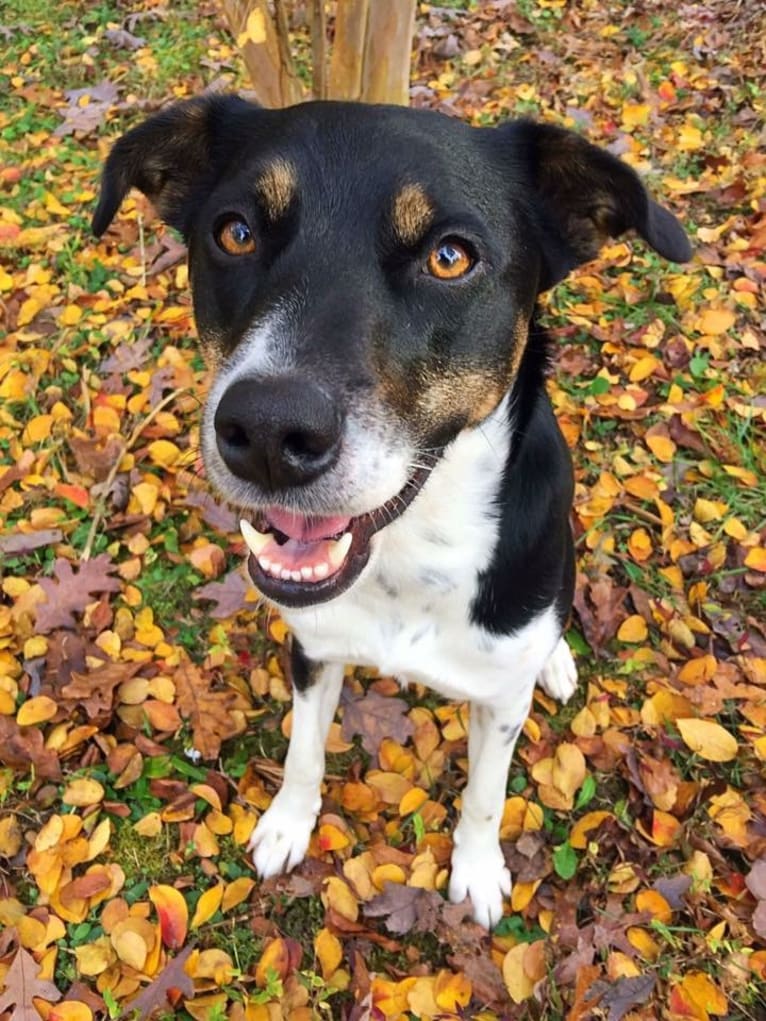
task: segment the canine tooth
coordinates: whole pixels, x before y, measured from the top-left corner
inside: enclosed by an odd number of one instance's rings
[[[339,540],[330,542],[327,553],[327,557],[332,567],[337,568],[343,563],[349,550],[352,540],[352,534],[346,531]]]
[[[304,580],[311,580],[314,576],[314,569],[311,567],[303,567],[300,572]]]
[[[321,579],[326,577],[329,573],[329,565],[325,561],[314,566],[314,575],[317,579]]]
[[[258,532],[247,520],[243,519],[239,521],[241,533],[249,549],[257,559],[259,554],[272,539],[271,535]]]
[[[270,559],[266,557],[260,556],[256,558],[260,566],[264,571],[268,572],[270,568],[272,563]]]

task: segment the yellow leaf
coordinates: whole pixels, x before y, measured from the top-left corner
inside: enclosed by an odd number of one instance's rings
[[[0,819],[0,855],[8,858],[12,858],[17,854],[21,847],[23,835],[18,821],[14,815],[7,815]]]
[[[149,949],[141,931],[137,931],[136,923],[142,920],[131,917],[117,924],[110,935],[112,945],[120,961],[139,971],[142,971],[148,955]]]
[[[50,437],[53,423],[53,416],[50,414],[42,414],[34,417],[28,421],[22,434],[22,442],[26,445],[37,444]]]
[[[678,674],[678,680],[686,685],[694,686],[706,683],[714,677],[717,669],[717,659],[711,654],[706,654],[689,661],[682,666]]]
[[[681,988],[685,996],[689,1000],[706,1015],[711,1014],[719,1016],[725,1015],[728,1010],[728,1001],[724,994],[704,972],[691,972],[684,977],[681,983]]]
[[[629,131],[633,128],[639,126],[643,126],[647,124],[651,110],[649,104],[642,104],[627,102],[623,104],[622,113],[622,127]]]
[[[417,787],[412,787],[404,796],[399,803],[398,814],[403,817],[419,810],[428,799],[427,792],[422,789]]]
[[[338,938],[326,928],[322,927],[317,934],[314,940],[315,952],[320,964],[321,973],[325,980],[329,979],[340,965],[342,958],[342,946]]]
[[[321,894],[321,898],[324,905],[336,911],[343,917],[352,922],[357,922],[359,906],[357,901],[348,885],[340,877],[331,876],[325,882]]]
[[[224,884],[221,882],[202,893],[196,905],[195,912],[190,924],[192,930],[197,928],[211,918],[219,908],[222,901],[224,890]]]
[[[635,614],[628,617],[621,625],[617,633],[618,640],[629,643],[639,643],[645,641],[648,635],[648,630],[645,620],[639,615]]]
[[[48,721],[54,717],[58,709],[57,704],[47,696],[42,695],[33,697],[22,704],[17,713],[16,721],[19,726],[29,726]]]
[[[665,463],[671,463],[676,453],[676,445],[670,437],[659,434],[654,435],[647,435],[645,438],[646,445],[660,462]]]
[[[67,1000],[53,1007],[47,1017],[47,1021],[92,1021],[93,1017],[92,1011],[85,1003],[75,1000]]]
[[[640,563],[645,561],[652,555],[652,543],[651,538],[648,533],[644,528],[637,528],[631,534],[628,541],[628,549],[633,559]]]
[[[722,334],[732,327],[736,320],[736,315],[732,310],[725,308],[708,308],[700,315],[696,325],[699,332],[710,335],[718,335]]]
[[[761,547],[757,547],[750,550],[745,558],[744,563],[747,567],[760,572],[766,572],[766,548]]]
[[[244,31],[237,35],[237,46],[241,48],[248,42],[258,45],[263,44],[267,38],[264,12],[260,9],[256,7],[251,10],[248,16]]]
[[[629,374],[629,378],[631,382],[641,382],[654,374],[661,364],[657,357],[650,354],[648,354],[638,359],[631,368]]]
[[[583,850],[587,847],[590,831],[596,829],[606,819],[612,817],[612,813],[605,810],[597,810],[588,813],[576,822],[570,833],[569,842],[572,847],[579,850]]]
[[[265,988],[269,981],[269,972],[274,970],[280,979],[285,979],[290,965],[289,950],[283,938],[279,937],[272,940],[266,947],[257,965],[255,975],[256,985],[260,988]]]
[[[687,123],[682,126],[676,140],[677,148],[682,151],[693,151],[701,148],[704,143],[702,133],[698,127]]]
[[[63,310],[58,320],[59,325],[70,326],[76,325],[80,320],[82,316],[82,309],[78,306],[74,304],[68,304]]]
[[[149,444],[147,448],[147,452],[150,458],[154,463],[164,467],[169,467],[176,463],[181,455],[181,451],[176,445],[169,441],[160,439]]]
[[[89,976],[99,975],[115,962],[115,952],[107,938],[102,937],[95,942],[79,946],[74,949],[78,970],[82,975]]]
[[[737,757],[738,745],[734,736],[717,723],[713,721],[693,718],[677,719],[676,724],[686,745],[706,760],[718,762],[727,762]]]
[[[104,788],[98,781],[88,778],[79,778],[72,781],[65,789],[62,798],[64,804],[80,807],[85,807],[97,804],[104,798]]]
[[[638,911],[651,913],[652,918],[668,925],[672,919],[672,911],[666,899],[658,892],[654,890],[645,890],[638,893],[636,897],[636,907]]]
[[[246,876],[237,879],[228,884],[224,893],[221,906],[221,910],[225,913],[241,903],[249,896],[255,885],[255,880]]]
[[[472,991],[472,985],[469,979],[462,973],[454,974],[444,969],[437,974],[434,989],[434,997],[439,1008],[453,1014],[460,1008],[467,1006],[470,1000]]]
[[[526,973],[524,969],[524,959],[528,944],[520,943],[509,951],[504,957],[502,967],[503,979],[507,990],[514,1003],[518,1004],[531,997],[534,991],[534,982]]]

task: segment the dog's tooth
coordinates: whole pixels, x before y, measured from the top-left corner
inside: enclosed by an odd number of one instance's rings
[[[328,564],[324,562],[315,565],[313,569],[315,578],[320,579],[327,577],[330,569]]]
[[[256,558],[260,566],[264,571],[268,572],[270,568],[272,563],[270,559],[266,557],[260,556]]]
[[[281,578],[282,572],[282,565],[278,563],[271,563],[269,567],[269,572],[273,577],[277,578]]]
[[[296,570],[290,572],[291,576],[291,580],[298,582],[302,580],[301,571],[294,571]]]
[[[282,569],[280,576],[283,581],[291,580],[291,576],[292,572],[287,569]]]
[[[345,532],[339,540],[328,542],[327,558],[333,568],[338,568],[343,563],[348,553],[352,540],[352,536],[350,532]]]
[[[311,567],[303,567],[300,572],[303,579],[306,580],[311,580],[314,576],[314,569]]]
[[[271,542],[273,537],[269,534],[265,534],[257,531],[247,520],[243,519],[239,521],[241,533],[249,549],[257,559],[264,548]]]

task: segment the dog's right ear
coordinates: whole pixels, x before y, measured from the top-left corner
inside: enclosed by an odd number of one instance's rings
[[[112,221],[125,197],[133,186],[147,196],[167,223],[183,232],[191,195],[208,181],[217,163],[217,151],[230,143],[237,132],[232,123],[257,107],[232,94],[218,95],[213,94],[174,104],[131,130],[118,140],[108,157],[102,177],[100,198],[92,221],[92,231],[100,238]]]

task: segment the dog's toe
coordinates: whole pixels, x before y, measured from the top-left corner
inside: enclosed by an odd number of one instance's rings
[[[461,855],[458,848],[453,852],[451,876],[449,886],[449,898],[454,903],[459,903],[469,896],[472,906],[472,914],[475,921],[489,930],[498,923],[503,914],[503,898],[510,896],[512,885],[510,873],[504,862],[498,847],[496,853]]]
[[[537,678],[539,684],[548,695],[564,703],[573,695],[577,687],[577,668],[566,640],[562,637]]]
[[[313,815],[298,814],[288,811],[275,800],[259,821],[250,839],[248,847],[251,852],[254,865],[260,876],[264,879],[292,869],[305,857],[315,820]]]

